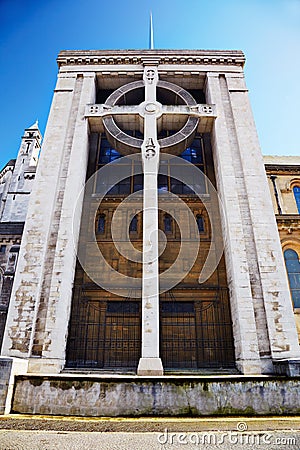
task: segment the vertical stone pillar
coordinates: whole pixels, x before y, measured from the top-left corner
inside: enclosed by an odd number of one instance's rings
[[[31,197],[24,231],[15,281],[12,294],[3,346],[3,355],[30,358],[29,371],[43,371],[42,366],[44,370],[57,372],[62,368],[65,357],[66,338],[76,257],[74,246],[78,240],[80,221],[80,217],[73,217],[75,200],[79,195],[85,181],[88,153],[88,124],[84,117],[84,109],[86,104],[94,101],[95,91],[94,73],[85,73],[84,75],[68,74],[60,74],[56,87],[46,131],[34,188]]]
[[[206,87],[207,103],[216,104],[217,114],[212,134],[212,144],[217,186],[219,197],[224,206],[225,217],[221,216],[228,283],[230,293],[236,360],[237,368],[244,374],[261,374],[261,366],[252,296],[247,253],[245,242],[245,232],[242,219],[243,211],[241,203],[241,193],[238,189],[237,178],[243,176],[236,172],[234,159],[236,148],[230,137],[231,126],[226,117],[226,113],[221,91],[218,73],[208,73]]]
[[[30,356],[41,290],[43,275],[46,270],[45,261],[52,220],[56,199],[56,194],[70,115],[76,78],[75,73],[68,76],[59,75],[50,112],[42,150],[37,171],[36,178],[29,202],[25,226],[23,234],[18,263],[11,297],[2,349],[2,355],[26,358]]]
[[[227,73],[226,81],[234,125],[233,131],[236,135],[245,187],[245,194],[248,199],[249,209],[256,254],[258,273],[261,289],[271,353],[272,361],[283,360],[292,360],[300,358],[300,351],[287,278],[276,220],[274,214],[265,170],[247,91],[242,78],[233,77]],[[261,324],[257,323],[259,329]]]
[[[95,98],[95,73],[85,73],[79,77],[80,91],[74,124],[71,147],[67,165],[61,175],[64,180],[58,231],[52,269],[52,274],[47,301],[46,315],[43,329],[36,331],[35,340],[44,342],[41,358],[31,358],[29,364],[29,371],[59,371],[64,367],[68,328],[72,297],[72,292],[76,261],[76,251],[78,243],[81,218],[81,208],[76,201],[83,202],[83,189],[85,184],[89,150],[88,139],[88,122],[84,116],[85,108],[88,103],[93,103]]]

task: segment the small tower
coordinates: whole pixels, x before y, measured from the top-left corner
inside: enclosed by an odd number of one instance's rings
[[[24,222],[26,217],[29,197],[32,188],[36,170],[42,137],[38,125],[37,120],[32,126],[26,129],[23,136],[18,154],[8,188],[7,193],[2,211],[1,222]]]

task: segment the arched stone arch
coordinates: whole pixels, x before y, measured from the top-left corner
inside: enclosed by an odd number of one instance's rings
[[[292,190],[296,186],[300,187],[300,177],[293,177],[289,182],[289,189]]]
[[[296,178],[293,178],[290,183],[290,187],[291,191],[293,194],[295,204],[297,211],[298,214],[300,214],[300,177]]]
[[[300,260],[300,238],[292,237],[294,238],[286,238],[282,239],[281,243],[282,245],[282,250],[284,254],[284,251],[290,249],[296,251],[297,254]]]

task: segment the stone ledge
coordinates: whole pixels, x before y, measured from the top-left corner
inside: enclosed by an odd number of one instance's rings
[[[16,377],[12,413],[88,416],[92,417],[103,416],[111,417],[126,416],[220,416],[247,415],[251,416],[264,415],[300,414],[300,377],[291,379],[269,376],[245,377],[241,376],[207,377],[151,377],[147,378],[132,376],[115,378],[84,377],[69,374],[62,376],[51,376],[25,375]]]
[[[115,373],[101,372],[97,370],[71,369],[64,369],[64,371],[58,374],[53,372],[43,373],[32,372],[18,376],[19,378],[26,379],[30,379],[41,378],[49,380],[54,379],[61,379],[80,380],[84,379],[98,381],[112,381],[119,380],[128,382],[133,381],[174,381],[174,382],[187,380],[192,381],[242,381],[263,381],[267,380],[272,381],[285,378],[277,375],[260,374],[256,375],[243,375],[239,373],[220,373],[196,374],[186,373],[182,374],[166,373],[162,375],[143,376],[131,373]]]

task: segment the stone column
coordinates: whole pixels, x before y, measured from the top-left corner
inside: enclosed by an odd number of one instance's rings
[[[72,292],[76,261],[76,251],[78,243],[81,219],[81,208],[79,204],[75,210],[77,198],[83,204],[83,195],[79,198],[85,183],[89,152],[88,137],[88,122],[84,115],[86,105],[95,101],[95,74],[85,72],[81,81],[81,89],[75,122],[74,133],[72,137],[72,144],[68,161],[68,166],[62,175],[65,179],[58,231],[48,299],[44,329],[42,333],[36,333],[36,339],[44,339],[44,347],[41,359],[31,358],[29,365],[29,371],[59,371],[64,367],[69,320],[72,297]]]
[[[52,220],[56,199],[56,193],[60,172],[72,103],[73,95],[76,79],[76,74],[68,75],[59,75],[50,112],[42,150],[38,166],[35,183],[30,198],[17,267],[8,314],[2,349],[2,355],[7,356],[14,356],[22,358],[28,358],[31,352],[43,277],[46,270],[45,261]]]
[[[144,125],[144,141],[142,147],[142,155],[144,178],[143,219],[143,267],[142,290],[142,356],[140,359],[137,371],[138,375],[163,375],[163,370],[162,364],[159,354],[159,283],[158,248],[158,212],[157,181],[159,162],[159,145],[157,139],[156,108],[156,86],[158,78],[157,71],[157,67],[146,67],[144,72],[145,92]]]
[[[94,73],[86,73],[82,75],[60,75],[55,93],[45,136],[44,144],[40,159],[35,187],[32,193],[20,254],[20,259],[9,312],[9,319],[3,347],[5,355],[30,358],[28,371],[45,371],[60,372],[65,360],[66,339],[76,258],[75,249],[79,233],[80,217],[73,217],[75,201],[85,183],[88,154],[88,125],[84,115],[85,105],[94,101],[95,91]]]
[[[263,161],[247,92],[242,78],[233,77],[228,73],[226,80],[234,124],[237,142],[239,148],[242,170],[248,202],[256,253],[258,273],[261,289],[271,353],[273,363],[279,360],[292,360],[299,359],[299,369],[300,367],[300,351],[287,277],[278,231]],[[262,325],[258,323],[258,328]]]
[[[230,299],[237,368],[244,374],[261,374],[261,366],[252,296],[247,253],[245,242],[245,230],[243,224],[243,210],[241,202],[241,194],[237,181],[243,174],[238,173],[234,163],[236,147],[230,136],[232,124],[228,122],[221,90],[219,77],[218,73],[208,73],[206,87],[207,103],[216,104],[217,114],[212,133],[212,144],[216,178],[218,192],[220,199],[224,206],[225,217],[221,216],[228,283],[230,294]]]

